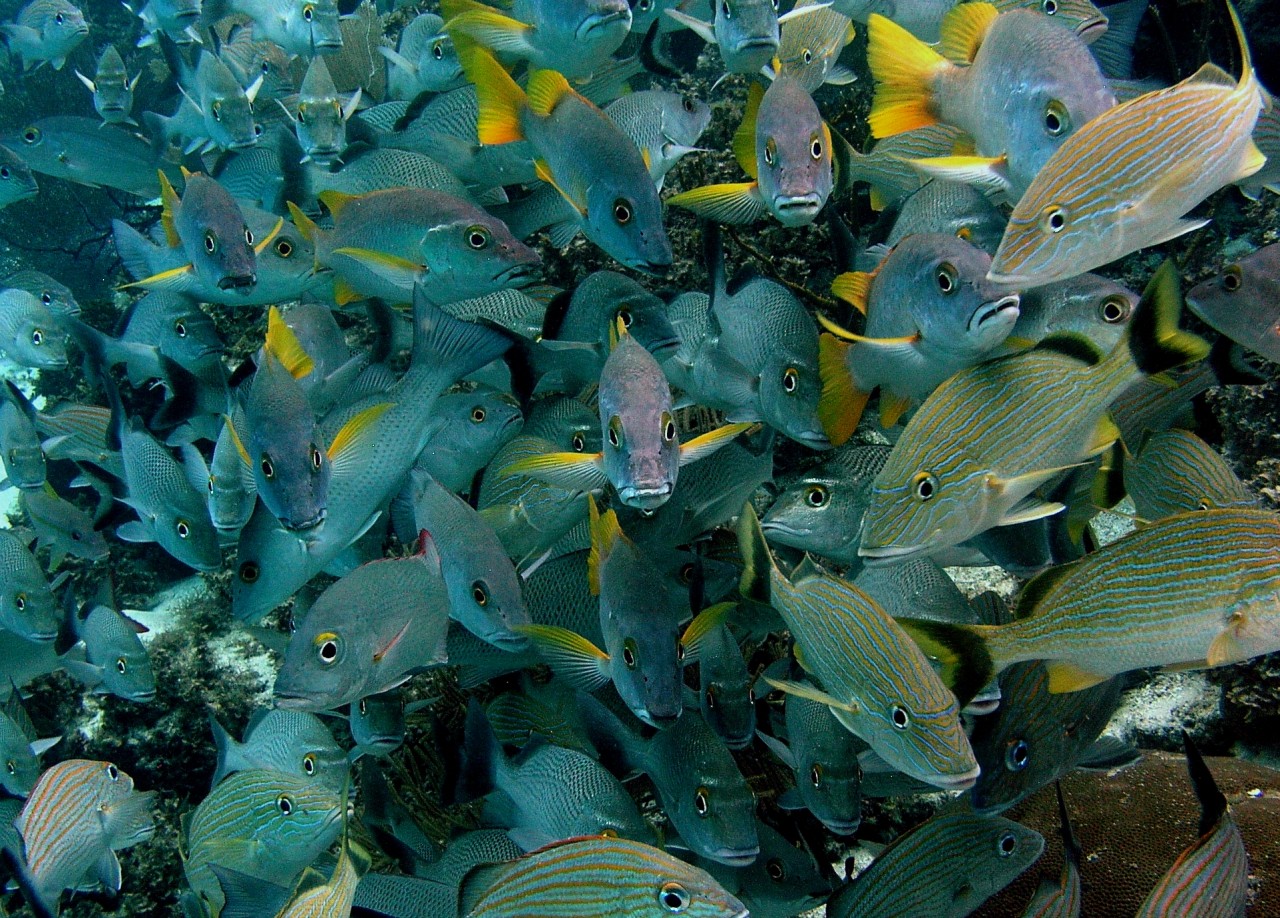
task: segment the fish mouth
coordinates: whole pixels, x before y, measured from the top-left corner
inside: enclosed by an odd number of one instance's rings
[[[318,706],[307,696],[287,691],[282,693],[277,691],[273,693],[276,707],[297,710],[316,710]]]
[[[1108,25],[1108,20],[1104,17],[1097,17],[1084,23],[1078,28],[1076,33],[1086,44],[1090,44],[1107,31]]]
[[[669,274],[672,266],[670,262],[660,263],[641,258],[624,260],[622,263],[628,267],[645,274],[656,277],[664,277]]]
[[[670,497],[673,489],[669,482],[655,487],[627,486],[618,489],[618,494],[621,501],[628,506],[644,510],[656,509],[666,503]]]
[[[775,521],[771,521],[767,518],[761,521],[761,530],[766,533],[772,532],[787,536],[796,537],[802,537],[811,534],[813,530],[810,528],[799,528]]]
[[[577,38],[582,39],[586,38],[596,31],[607,28],[624,19],[630,19],[631,15],[629,5],[626,10],[615,10],[591,15],[586,18],[577,30]]]
[[[331,53],[340,50],[343,46],[343,42],[341,38],[325,38],[318,40],[313,40],[312,45],[317,53]]]
[[[154,700],[156,696],[156,690],[154,689],[144,693],[134,693],[130,695],[130,700],[137,702],[148,702]]]
[[[247,274],[226,276],[218,280],[217,285],[219,289],[224,291],[232,289],[240,290],[246,292],[256,285],[257,281],[256,273],[251,273]]]
[[[708,851],[705,855],[721,864],[736,867],[744,867],[752,865],[759,855],[760,851],[758,844],[749,848],[739,848],[719,847]]]
[[[731,50],[737,53],[754,50],[765,50],[776,51],[779,46],[779,42],[773,38],[757,36],[748,38],[739,43]]]
[[[493,282],[510,287],[519,287],[528,286],[536,280],[539,273],[540,262],[538,263],[525,263],[513,265],[500,271],[493,276]]]
[[[775,195],[773,199],[774,211],[781,217],[789,219],[813,219],[822,208],[824,201],[815,191],[801,195]]]
[[[42,631],[34,632],[25,636],[25,640],[36,643],[49,643],[56,639],[58,633],[55,629],[50,631]]]
[[[808,430],[797,433],[791,436],[799,442],[814,449],[826,449],[832,446],[831,442],[824,432]]]
[[[994,712],[999,708],[1000,700],[998,697],[993,699],[973,699],[964,709],[964,713],[976,716],[983,716]]]
[[[984,303],[975,310],[970,322],[970,331],[977,331],[991,322],[999,319],[1008,313],[1012,313],[1011,318],[1016,319],[1019,314],[1020,297],[1016,294],[1009,294],[998,299]]]
[[[961,791],[970,789],[975,785],[981,770],[977,764],[967,772],[955,775],[933,775],[926,781],[931,785],[949,791]]]
[[[327,517],[327,509],[322,508],[312,517],[300,521],[280,519],[281,525],[287,530],[294,532],[303,532],[312,530],[322,525],[325,521]]]
[[[832,832],[838,835],[843,835],[847,836],[855,834],[861,824],[861,818],[851,820],[832,820],[826,819],[822,820],[823,825]]]
[[[510,652],[518,652],[526,649],[531,645],[528,636],[509,632],[495,632],[485,639],[485,642],[499,649]]]

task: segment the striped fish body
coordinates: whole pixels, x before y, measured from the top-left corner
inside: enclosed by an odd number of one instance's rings
[[[1138,515],[1142,520],[1152,521],[1180,513],[1209,508],[1254,508],[1258,503],[1221,455],[1192,433],[1177,428],[1151,435],[1138,457],[1124,459],[1124,483],[1126,492],[1132,497]]]
[[[892,842],[860,876],[833,896],[827,907],[830,918],[933,918],[966,916],[1028,868],[1043,853],[1044,841],[1040,834],[1001,817],[979,816],[961,809],[938,815]]]
[[[37,429],[44,439],[47,460],[67,459],[88,461],[117,478],[124,478],[123,462],[119,454],[108,449],[106,443],[110,417],[109,410],[100,406],[62,403],[52,411],[38,413],[36,421]]]
[[[1224,813],[1213,830],[1183,852],[1153,890],[1136,914],[1137,918],[1240,918],[1245,915],[1248,896],[1249,865],[1246,851],[1238,827],[1229,814]]]
[[[1035,286],[1079,274],[1202,226],[1207,221],[1186,219],[1184,215],[1214,191],[1259,171],[1266,159],[1250,138],[1263,101],[1234,9],[1230,10],[1244,57],[1244,73],[1238,82],[1211,63],[1171,88],[1145,94],[1102,114],[1076,132],[1049,159],[1016,205],[988,276],[1000,282]]]
[[[1108,18],[1089,0],[1056,0],[1051,4],[1044,3],[1043,0],[993,0],[995,6],[1001,13],[1016,9],[1026,9],[1042,13],[1056,22],[1070,29],[1087,42],[1091,42],[1105,33],[1108,25]]]
[[[1031,901],[1022,914],[1022,918],[1079,918],[1081,911],[1081,884],[1079,870],[1075,865],[1067,862],[1057,883],[1046,879],[1042,881]]]
[[[601,915],[623,915],[634,918],[665,918],[676,911],[691,918],[746,918],[746,908],[705,872],[647,845],[627,840],[601,837],[578,839],[549,847],[528,856],[501,872],[499,879],[480,896],[466,918],[594,918]]]
[[[1274,562],[1280,552],[1280,521],[1274,513],[1256,510],[1211,509],[1172,516],[1101,549],[1078,562],[1049,571],[1039,587],[1029,584],[1034,603],[1028,616],[1008,625],[982,629],[997,670],[1017,661],[1042,659],[1048,662],[1051,691],[1069,691],[1133,669],[1180,664],[1223,665],[1280,649],[1280,568]]]
[[[370,866],[369,856],[361,850],[351,848],[348,844],[343,844],[332,874],[328,879],[298,891],[278,918],[349,918],[359,880]]]
[[[58,763],[43,772],[14,823],[22,838],[26,864],[37,893],[52,908],[64,889],[82,887],[87,877],[95,877],[112,893],[121,888],[120,866],[114,852],[146,840],[154,830],[151,809],[154,792],[135,792],[132,778],[109,762],[74,759]]]
[[[853,149],[841,138],[835,142],[845,144],[848,161],[847,175],[842,174],[841,183],[865,182],[870,184],[870,203],[875,210],[883,210],[901,201],[924,185],[927,180],[910,164],[911,160],[948,156],[963,148],[963,133],[959,128],[940,123],[899,134],[877,141],[871,151],[865,154]]]

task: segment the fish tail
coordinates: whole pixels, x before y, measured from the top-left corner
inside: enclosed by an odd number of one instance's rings
[[[774,563],[754,508],[749,502],[744,507],[740,515],[737,530],[744,567],[739,586],[741,594],[746,598],[762,603],[769,603],[771,596],[771,576],[774,569]]]
[[[501,145],[524,139],[519,116],[528,103],[525,93],[491,53],[461,33],[456,33],[454,39],[460,61],[467,78],[476,86],[478,105],[477,137],[482,145]]]
[[[18,853],[7,847],[0,848],[0,861],[10,870],[30,909],[37,918],[56,918],[57,913],[56,905],[50,906]]]
[[[873,136],[883,138],[933,124],[938,120],[930,110],[931,94],[930,85],[935,74],[949,65],[945,58],[893,21],[872,13],[868,26],[868,63],[876,83],[874,98],[869,120]]]
[[[999,626],[963,625],[904,618],[897,621],[927,656],[941,664],[940,677],[956,695],[962,708],[966,705],[993,679],[997,669],[987,637],[999,630]]]
[[[429,367],[447,381],[444,385],[449,385],[501,356],[511,345],[511,337],[494,328],[461,320],[451,315],[429,300],[420,284],[414,287],[414,338],[411,365],[417,367]]]
[[[1157,270],[1148,284],[1134,313],[1128,331],[1128,352],[1133,362],[1142,374],[1150,376],[1202,359],[1209,354],[1209,345],[1198,335],[1181,330],[1178,325],[1182,307],[1182,299],[1179,276],[1173,260],[1166,260]]]
[[[818,417],[823,429],[833,446],[843,445],[850,438],[857,427],[863,410],[868,400],[869,393],[861,392],[854,383],[846,358],[850,344],[839,340],[831,334],[822,334],[819,339],[819,371],[822,387],[817,409]]]

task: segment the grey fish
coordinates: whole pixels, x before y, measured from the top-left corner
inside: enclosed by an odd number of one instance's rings
[[[256,284],[256,245],[265,245],[270,239],[256,240],[239,206],[225,189],[213,179],[200,173],[186,175],[186,182],[181,199],[165,179],[161,183],[165,210],[162,219],[169,247],[182,247],[192,271],[204,282],[221,290],[247,290]]]
[[[257,37],[276,43],[289,55],[313,56],[338,53],[343,47],[343,38],[339,23],[339,10],[335,0],[320,0],[304,2],[300,0],[230,0],[228,6],[231,11],[248,16],[253,20]]]
[[[68,660],[65,665],[69,672],[97,694],[110,694],[135,702],[149,702],[155,698],[156,684],[149,656],[139,637],[146,628],[118,611],[109,580],[103,580],[98,596],[76,608],[69,592],[66,598],[69,636],[82,642],[85,647],[83,660]]]
[[[1032,346],[1053,333],[1071,332],[1083,335],[1103,352],[1108,352],[1116,345],[1126,329],[1140,296],[1123,286],[1095,274],[1083,274],[1074,278],[1033,288],[1020,295],[1018,320],[1001,350],[1021,349]]]
[[[730,750],[747,748],[755,736],[755,718],[753,681],[737,641],[723,620],[726,613],[734,607],[730,603],[702,610],[685,630],[681,638],[685,665],[697,662],[699,674],[698,703],[704,719]]]
[[[712,114],[710,105],[690,95],[658,90],[643,90],[628,94],[608,104],[603,110],[618,126],[647,155],[649,174],[660,191],[666,175],[687,153],[698,152],[696,144],[710,123]]]
[[[61,497],[49,487],[24,491],[21,497],[22,507],[35,531],[39,546],[50,548],[50,569],[58,568],[67,555],[93,562],[109,559],[109,547],[103,534],[97,529],[94,517],[75,504]]]
[[[511,16],[473,0],[446,0],[440,6],[449,34],[461,34],[484,46],[527,61],[531,69],[554,69],[571,78],[587,77],[605,64],[626,38],[631,25],[631,8],[625,0],[519,0],[510,8]]]
[[[354,759],[360,755],[385,756],[401,747],[405,738],[406,728],[406,708],[401,690],[393,689],[389,691],[368,696],[351,703],[348,718],[349,728],[355,744],[349,756]]]
[[[701,21],[678,8],[665,9],[666,16],[687,27],[709,44],[717,46],[727,73],[756,74],[773,59],[779,48],[780,30],[777,4],[770,0],[731,0],[713,3],[714,17],[712,22]]]
[[[908,196],[901,206],[885,245],[892,248],[909,235],[921,233],[943,233],[956,236],[990,255],[994,253],[1004,232],[1006,218],[984,194],[972,185],[934,178]]]
[[[57,316],[64,318],[78,316],[82,310],[69,287],[42,272],[30,269],[22,269],[4,278],[3,286],[21,289],[34,295]]]
[[[324,722],[314,714],[300,711],[260,708],[255,711],[245,729],[243,742],[238,742],[221,726],[212,707],[209,711],[209,720],[217,752],[217,763],[211,786],[215,787],[231,773],[264,769],[282,773],[294,779],[314,782],[336,793],[343,791],[349,780],[348,757],[337,744]]]
[[[1187,293],[1186,303],[1194,313],[1215,329],[1250,350],[1274,362],[1280,362],[1280,332],[1276,329],[1280,318],[1276,313],[1275,298],[1280,287],[1280,245],[1272,243],[1227,266],[1218,277],[1199,284]]]
[[[39,189],[30,166],[12,150],[7,147],[0,146],[0,208],[32,198],[38,193]]]
[[[706,858],[696,857],[695,862],[710,874],[732,895],[740,899],[754,918],[790,918],[820,906],[831,894],[831,881],[824,875],[822,867],[808,848],[795,846],[775,829],[758,820],[756,829],[761,849],[755,864],[749,867],[731,867]]]
[[[378,50],[388,61],[388,98],[410,101],[423,92],[441,92],[456,88],[466,82],[451,37],[445,32],[443,19],[433,13],[420,13],[402,30],[396,51],[384,46]]]
[[[179,45],[187,45],[200,40],[196,27],[202,12],[202,0],[149,0],[139,8],[131,4],[122,4],[142,20],[143,34],[138,40],[137,47],[148,47],[158,44],[161,33]]]
[[[4,36],[10,52],[21,58],[23,70],[30,70],[48,61],[55,70],[61,70],[69,54],[89,35],[89,27],[81,10],[68,0],[33,0],[17,12],[14,20],[0,25],[0,31]]]
[[[500,450],[521,433],[524,421],[517,402],[505,392],[481,384],[473,390],[445,393],[437,404],[436,413],[442,420],[442,429],[432,437],[415,464],[450,491],[463,494],[470,489],[478,472],[489,465]]]
[[[0,773],[0,786],[11,795],[25,798],[30,794],[36,783],[40,770],[39,757],[60,741],[61,737],[36,739],[35,729],[22,705],[18,695],[14,692],[0,710],[0,759],[4,764],[4,769]]]
[[[877,140],[869,151],[864,153],[852,147],[840,134],[833,132],[841,169],[841,189],[864,182],[869,184],[869,202],[873,209],[880,212],[899,203],[930,181],[910,165],[912,160],[946,156],[964,148],[966,135],[957,128],[944,124],[933,124]]]
[[[123,60],[114,46],[109,44],[101,52],[93,80],[76,71],[76,75],[93,95],[94,108],[105,123],[137,125],[131,116],[134,91],[141,77],[141,71],[129,79]]]
[[[340,97],[322,57],[316,56],[312,61],[305,75],[296,100],[292,108],[280,103],[293,121],[298,140],[304,154],[304,161],[315,161],[323,166],[336,161],[347,145],[347,122],[359,104],[361,94],[358,89],[344,102]]]
[[[0,628],[25,640],[37,642],[50,642],[56,637],[58,628],[58,605],[49,582],[39,564],[21,539],[8,529],[0,529]]]
[[[776,55],[764,71],[767,76],[785,75],[796,79],[808,92],[814,92],[825,84],[844,86],[856,81],[856,74],[848,67],[839,63],[840,54],[856,35],[850,18],[833,9],[832,5],[814,0],[802,0],[785,19]]]
[[[261,77],[262,83],[253,101],[281,99],[296,92],[295,78],[291,69],[291,56],[277,44],[256,34],[251,24],[243,27],[233,26],[222,43],[218,55],[242,86],[249,87]]]
[[[49,460],[67,459],[87,461],[118,478],[123,478],[123,463],[118,453],[106,446],[111,419],[110,410],[101,406],[64,402],[49,410],[37,414],[37,428],[43,437],[46,455]]]
[[[52,116],[37,119],[16,130],[5,131],[0,136],[0,142],[17,153],[33,171],[86,185],[115,188],[149,200],[160,197],[157,168],[177,179],[177,169],[158,163],[150,145],[141,137],[120,126],[106,125],[96,119],[74,116]]]
[[[324,191],[335,191],[348,195],[358,195],[397,186],[426,188],[446,193],[466,201],[473,201],[474,197],[468,187],[441,163],[427,154],[401,149],[389,148],[385,149],[372,149],[350,158],[337,171],[324,171],[314,167],[307,171],[310,193],[317,196]]]
[[[65,366],[67,362],[65,345],[66,333],[60,320],[33,295],[17,288],[0,289],[0,350],[19,365],[41,369],[51,369]]]
[[[201,51],[196,67],[192,68],[173,55],[172,68],[183,91],[182,100],[173,115],[166,117],[153,112],[144,113],[144,119],[153,134],[164,138],[166,142],[182,146],[185,152],[220,149],[239,150],[255,146],[263,129],[254,119],[252,105],[262,83],[261,75],[245,90],[224,62],[211,51]]]
[[[1133,500],[1139,518],[1150,523],[1179,513],[1212,508],[1255,508],[1258,500],[1239,479],[1223,457],[1193,433],[1176,428],[1154,433],[1143,442],[1137,457],[1125,456],[1123,462],[1124,489]]]
[[[209,515],[221,542],[230,543],[234,542],[252,514],[257,494],[256,484],[250,464],[246,463],[237,445],[232,421],[226,421],[218,435],[211,460],[207,466]],[[187,461],[195,463],[195,456],[188,456]]]
[[[459,915],[466,902],[472,902],[478,893],[474,888],[477,874],[488,879],[488,874],[476,867],[505,863],[520,857],[523,852],[504,830],[480,829],[461,835],[451,841],[438,861],[412,877],[406,877],[373,873],[365,875],[356,890],[355,907],[398,918],[412,918],[419,915]]]
[[[7,477],[0,484],[0,488],[13,487],[25,490],[42,488],[46,479],[46,458],[38,431],[35,426],[36,410],[25,394],[10,380],[6,380],[4,390],[0,394],[0,456]]]

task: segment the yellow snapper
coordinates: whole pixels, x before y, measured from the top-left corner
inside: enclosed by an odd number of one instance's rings
[[[1250,137],[1264,103],[1238,16],[1227,4],[1244,61],[1238,83],[1214,64],[1205,64],[1194,75],[1171,87],[1146,94],[1108,111],[1073,134],[1045,164],[1015,208],[988,275],[994,280],[1033,287],[1089,271],[1147,246],[1159,244],[1205,225],[1209,220],[1184,218],[1185,213],[1218,189],[1256,173],[1266,160]]]

